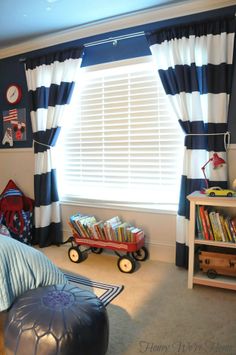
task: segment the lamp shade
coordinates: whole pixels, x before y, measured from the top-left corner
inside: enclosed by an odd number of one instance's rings
[[[223,166],[221,165],[226,163],[224,159],[220,157],[217,153],[214,153],[212,158],[212,162],[213,166],[214,169],[220,166]]]

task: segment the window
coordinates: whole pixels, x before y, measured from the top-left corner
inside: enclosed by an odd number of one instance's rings
[[[140,64],[130,60],[92,67],[86,69],[82,68],[74,94],[69,117],[62,132],[60,140],[59,189],[62,200],[77,201],[90,200],[125,204],[148,205],[177,203],[181,170],[181,157],[183,144],[181,130],[176,118],[169,113],[165,94],[155,68],[151,61],[142,59]]]

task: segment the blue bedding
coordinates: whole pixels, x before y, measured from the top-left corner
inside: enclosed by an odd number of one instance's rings
[[[10,237],[0,234],[0,311],[8,309],[11,305],[16,297],[22,294],[28,290],[43,286],[55,284],[64,284],[68,282],[63,273],[41,252]]]

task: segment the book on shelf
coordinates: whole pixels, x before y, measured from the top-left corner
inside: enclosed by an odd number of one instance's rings
[[[214,240],[214,237],[210,221],[209,214],[208,210],[206,209],[204,209],[204,211],[206,223],[207,228],[209,236],[209,240]]]
[[[219,232],[220,238],[220,240],[225,242],[226,240],[227,242],[227,236],[224,234],[222,226],[219,212],[216,212],[216,218]]]
[[[219,216],[221,224],[221,225],[225,239],[226,242],[230,242],[231,240],[229,238],[225,225],[225,217],[222,215]]]
[[[224,218],[224,223],[227,234],[227,238],[229,242],[233,242],[233,240],[230,229],[229,224],[229,222],[227,218]]]
[[[216,214],[216,212],[215,211],[211,211],[209,214],[209,216],[212,228],[214,239],[216,241],[222,241],[222,240],[219,228],[217,219]]]
[[[203,233],[204,239],[208,240],[210,239],[209,236],[209,231],[207,226],[205,214],[204,210],[204,206],[200,206],[199,209],[200,215],[200,219],[202,223]]]
[[[231,236],[231,241],[235,243],[236,241],[236,237],[232,223],[232,219],[231,218],[227,216],[226,219],[228,222],[230,232]]]
[[[236,236],[236,217],[232,217],[234,218],[231,218],[231,223],[235,234]]]
[[[196,207],[196,238],[198,239],[219,241],[232,243],[236,243],[236,217],[225,216],[218,211],[214,210],[210,210],[204,206],[198,205]]]
[[[227,233],[227,237],[230,242],[232,243],[234,242],[231,232],[229,223],[229,219],[226,217],[224,220],[225,228]]]
[[[196,208],[196,227],[197,235],[197,239],[204,239],[203,233],[203,229],[201,220],[200,215],[199,205],[197,205]]]

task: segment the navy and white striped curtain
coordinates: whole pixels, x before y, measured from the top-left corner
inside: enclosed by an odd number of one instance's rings
[[[201,168],[215,152],[226,161],[226,151],[224,143],[224,134],[227,130],[227,121],[229,101],[231,89],[232,68],[235,27],[235,18],[218,20],[206,23],[201,23],[167,29],[146,35],[164,88],[170,103],[185,134],[183,170],[181,182],[179,205],[177,220],[176,245],[176,265],[184,267],[188,266],[188,237],[189,203],[186,196],[192,192],[206,187]],[[214,170],[209,163],[206,169],[206,174],[209,180],[209,186],[216,186],[227,187],[227,166]]]
[[[31,59],[27,59],[25,66],[27,83],[29,94],[31,119],[34,143],[35,167],[34,184],[35,206],[35,229],[34,244],[39,244],[40,248],[53,244],[59,244],[62,240],[60,209],[56,175],[55,162],[53,155],[53,148],[56,144],[60,129],[63,120],[70,119],[66,114],[66,108],[70,101],[74,86],[74,81],[81,64],[83,51],[79,48],[54,53]]]

